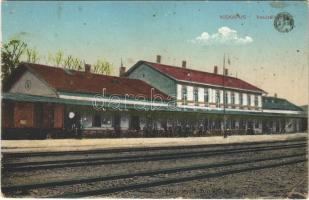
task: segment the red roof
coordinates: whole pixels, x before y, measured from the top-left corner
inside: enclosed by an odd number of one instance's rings
[[[142,96],[150,100],[152,86],[141,80],[118,77],[96,74],[73,70],[66,70],[62,68],[30,63],[23,63],[21,67],[25,66],[26,67],[35,73],[41,78],[47,82],[50,86],[54,88],[58,91],[67,92],[87,93],[96,94],[102,94],[103,88],[106,88],[106,95],[116,95],[120,96],[131,95],[144,95]],[[167,95],[157,89],[154,88],[153,95],[161,95],[165,99],[167,99]]]
[[[167,75],[175,79],[182,81],[190,81],[203,84],[207,84],[219,86],[223,86],[223,77],[222,75],[206,72],[190,69],[179,67],[150,62],[144,61],[146,64],[156,69],[162,73]],[[225,75],[224,85],[225,87],[229,87],[239,89],[250,90],[260,92],[266,92],[261,89],[249,83],[234,77],[226,76]]]

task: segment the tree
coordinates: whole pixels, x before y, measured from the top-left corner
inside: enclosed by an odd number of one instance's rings
[[[77,70],[82,70],[83,62],[83,61],[77,58],[73,59],[73,68]]]
[[[14,70],[18,65],[20,62],[21,55],[23,54],[27,46],[27,44],[22,41],[15,39],[14,40],[10,40],[8,43],[3,45],[2,50],[2,56],[1,61],[2,59],[2,66],[1,64],[2,70],[1,69],[2,72],[1,77],[2,81],[5,81],[8,77]]]
[[[72,69],[73,59],[74,58],[70,55],[66,57],[63,62],[64,68]]]
[[[53,59],[54,64],[58,67],[59,67],[59,66],[63,61],[64,55],[62,51],[60,49],[55,55]]]
[[[75,59],[72,55],[68,55],[66,59],[65,58],[63,64],[65,69],[66,68],[76,70],[81,70],[82,68],[82,61],[80,59],[76,58]]]
[[[27,62],[36,63],[39,61],[39,56],[37,51],[36,50],[36,49],[27,48],[26,50]]]
[[[93,65],[93,73],[95,73],[109,75],[111,74],[112,65],[108,62],[103,59],[98,59],[96,63],[96,64]]]

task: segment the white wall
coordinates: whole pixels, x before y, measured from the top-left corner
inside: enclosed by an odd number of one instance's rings
[[[198,88],[198,101],[200,102],[204,102],[204,88]]]
[[[243,103],[242,105],[255,106],[255,95],[253,94],[242,93],[238,92],[234,92],[234,100],[235,104],[240,104],[240,95],[242,95]],[[204,90],[207,89],[208,91],[208,97],[209,103],[216,103],[216,93],[217,89],[209,88],[198,87],[198,102],[205,102],[204,99]],[[182,89],[183,87],[187,87],[187,100],[189,101],[193,101],[194,99],[194,88],[193,86],[189,86],[178,84],[177,85],[177,100],[182,100]],[[232,91],[226,90],[227,96],[227,104],[231,104],[231,95]],[[220,98],[220,104],[223,104],[224,99],[223,90],[219,90]],[[262,96],[258,94],[258,106],[262,108]],[[251,100],[250,105],[248,105],[248,95],[250,99]],[[179,106],[182,103],[178,103]],[[190,104],[189,102],[189,106],[193,103]],[[204,105],[200,105],[198,106],[202,106]]]
[[[245,93],[243,93],[243,105],[247,105],[248,101],[247,103],[247,94]]]
[[[238,92],[234,92],[235,100],[235,104],[239,104],[239,93]]]
[[[10,90],[11,93],[20,93],[32,95],[46,96],[51,97],[57,97],[57,95],[55,91],[51,88],[44,82],[42,81],[30,72],[28,71],[26,71],[18,81],[14,84]],[[28,87],[26,87],[26,83]]]
[[[229,91],[227,91],[227,102],[225,103],[230,104],[231,104],[231,92]]]
[[[182,98],[182,85],[181,84],[177,84],[177,100],[181,100]]]
[[[220,104],[223,104],[224,100],[223,90],[220,90]]]
[[[157,128],[157,130],[164,130],[163,126],[162,125],[161,121],[157,120],[155,121]]]
[[[217,90],[215,89],[213,89],[213,102],[216,103],[217,101]],[[219,94],[220,96],[220,91]]]
[[[262,98],[260,94],[258,97],[258,107],[262,107]]]
[[[189,101],[193,101],[193,87],[191,86],[187,86],[187,100]]]
[[[146,125],[146,118],[142,116],[141,118],[140,116],[140,129],[143,130]]]
[[[251,106],[255,106],[255,95],[251,94],[250,96],[251,100]]]
[[[122,130],[128,130],[129,128],[129,115],[126,113],[121,113],[121,115],[120,126]]]
[[[213,101],[213,93],[212,95],[213,90],[210,88],[208,89],[209,95],[209,103],[212,103]]]

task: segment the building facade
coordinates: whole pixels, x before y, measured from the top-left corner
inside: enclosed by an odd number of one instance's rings
[[[14,72],[3,88],[2,101],[2,135],[3,139],[21,138],[73,137],[77,129],[85,137],[153,137],[200,136],[221,135],[225,132],[232,134],[284,133],[305,131],[307,127],[307,117],[301,108],[283,99],[265,96],[265,91],[243,80],[228,76],[227,69],[224,75],[218,74],[218,68],[214,67],[214,73],[203,72],[186,68],[186,63],[178,67],[143,61],[139,61],[126,72],[124,68],[120,67],[120,77],[100,75],[91,73],[91,67],[87,65],[84,72],[42,65],[27,63],[22,63]]]

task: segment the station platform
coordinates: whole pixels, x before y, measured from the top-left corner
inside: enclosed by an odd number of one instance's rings
[[[263,135],[242,135],[228,136],[226,139],[221,136],[203,137],[167,138],[126,138],[104,139],[57,139],[35,140],[1,140],[1,151],[4,153],[13,153],[36,152],[44,152],[67,151],[82,151],[91,150],[108,149],[131,148],[159,147],[182,146],[221,144],[243,143],[260,142],[280,141],[302,139],[307,140],[308,133],[295,133],[291,134],[285,134]]]

